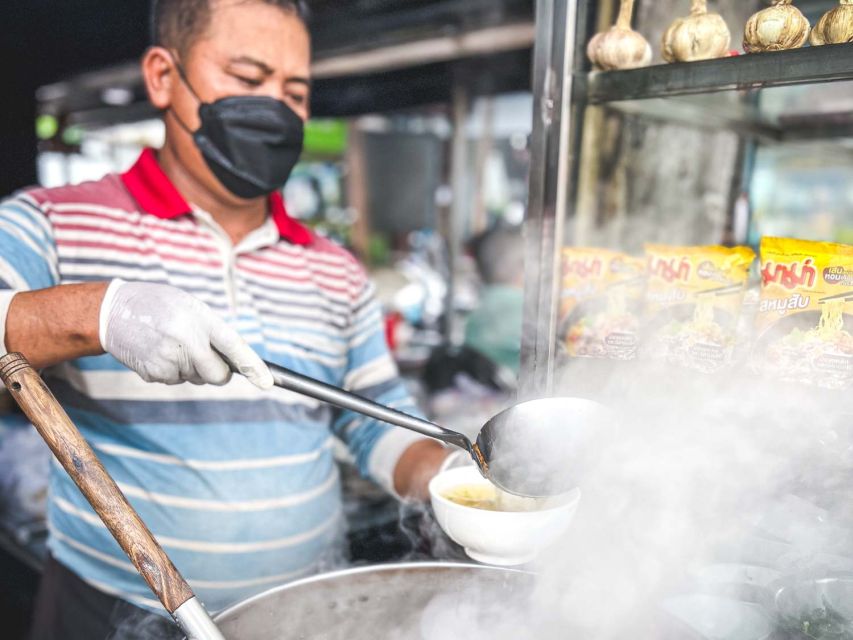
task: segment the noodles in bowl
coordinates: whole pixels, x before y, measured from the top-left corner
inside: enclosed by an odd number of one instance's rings
[[[463,506],[490,511],[507,512],[518,512],[533,511],[541,509],[541,500],[517,496],[504,492],[489,482],[478,482],[478,483],[459,485],[450,489],[444,493],[443,497],[452,502]]]

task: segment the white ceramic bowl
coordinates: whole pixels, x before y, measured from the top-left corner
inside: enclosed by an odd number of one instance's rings
[[[463,547],[467,555],[477,561],[491,565],[510,566],[525,564],[535,559],[538,554],[557,540],[569,528],[580,501],[580,490],[576,489],[560,497],[538,501],[540,509],[532,511],[491,511],[464,506],[449,500],[443,496],[456,486],[478,484],[489,484],[472,465],[445,471],[434,477],[429,486],[431,501],[438,523],[450,538]]]

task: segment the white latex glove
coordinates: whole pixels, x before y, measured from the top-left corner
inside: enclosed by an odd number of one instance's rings
[[[270,370],[246,342],[202,301],[173,286],[113,280],[107,290],[100,309],[100,340],[103,349],[149,382],[176,384],[186,381],[196,384],[224,385],[230,380],[232,373],[231,364],[260,389],[269,389],[274,385]]]

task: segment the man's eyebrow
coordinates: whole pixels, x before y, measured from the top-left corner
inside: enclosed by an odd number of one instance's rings
[[[300,84],[304,85],[309,88],[313,87],[311,79],[307,77],[296,76],[287,79],[285,84]]]
[[[250,56],[239,56],[229,59],[230,64],[247,64],[258,67],[264,74],[269,75],[273,74],[274,70],[270,66],[263,62]],[[286,84],[300,84],[311,88],[312,82],[309,77],[299,76],[295,76],[286,80]]]
[[[272,74],[274,71],[269,65],[257,59],[247,56],[238,56],[230,59],[229,62],[233,64],[247,64],[258,67],[263,72],[268,75]]]

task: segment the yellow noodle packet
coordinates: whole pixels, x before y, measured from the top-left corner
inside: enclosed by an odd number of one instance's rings
[[[756,342],[753,349],[753,358],[760,372],[782,379],[833,389],[849,388],[853,382],[853,276],[853,246],[839,244],[767,237],[761,241],[761,263],[762,291],[756,323]]]
[[[736,340],[738,319],[751,265],[756,255],[749,247],[696,246],[684,247],[649,244],[646,249],[648,279],[645,299],[644,356],[705,372],[716,372],[731,362]]]
[[[560,335],[567,352],[571,357],[603,358],[619,360],[633,359],[637,353],[640,311],[645,283],[645,263],[643,259],[607,249],[572,247],[563,250],[560,316]]]

